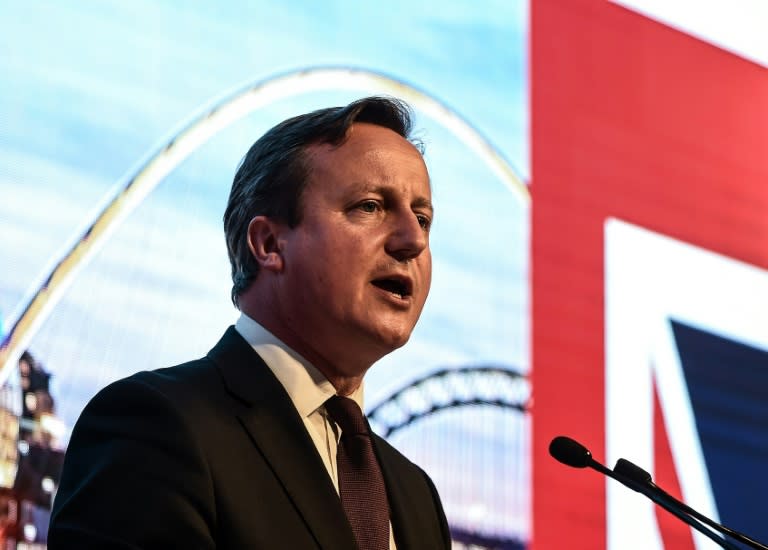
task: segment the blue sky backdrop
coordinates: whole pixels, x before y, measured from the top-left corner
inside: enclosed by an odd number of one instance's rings
[[[0,240],[0,315],[7,330],[21,305],[80,231],[91,222],[115,187],[146,155],[213,101],[245,85],[299,69],[326,66],[352,67],[388,74],[446,104],[478,130],[499,150],[523,180],[528,181],[527,1],[444,2],[337,2],[46,2],[4,3],[0,9]],[[237,315],[229,302],[229,271],[220,220],[235,167],[251,143],[270,126],[298,112],[347,102],[364,94],[342,90],[302,94],[277,101],[231,125],[202,146],[166,178],[115,233],[102,251],[84,268],[29,347],[52,374],[58,414],[70,429],[88,398],[107,382],[139,370],[162,367],[204,354]],[[528,369],[528,202],[508,188],[466,145],[435,121],[417,112],[417,128],[426,145],[436,207],[433,241],[435,271],[432,295],[410,344],[371,369],[365,399],[369,409],[414,380],[440,368],[492,363],[523,371]],[[526,448],[527,434],[511,412],[478,408],[468,413],[435,415],[398,434],[392,441],[434,475],[452,521],[498,537],[525,537],[527,530]],[[462,482],[455,472],[471,472]]]

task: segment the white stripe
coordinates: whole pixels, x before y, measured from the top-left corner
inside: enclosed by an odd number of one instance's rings
[[[632,10],[768,68],[768,2],[764,0],[609,0]]]

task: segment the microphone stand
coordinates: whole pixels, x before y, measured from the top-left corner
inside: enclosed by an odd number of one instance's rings
[[[729,536],[746,545],[757,550],[768,550],[768,547],[744,534],[715,522],[671,495],[653,482],[650,474],[630,461],[620,458],[614,468],[614,472],[630,480],[635,484],[645,489],[645,491],[639,491],[658,503],[650,494],[656,495],[660,499],[681,510],[690,517],[695,519],[719,532]]]
[[[639,483],[632,478],[620,472],[612,471],[589,456],[587,465],[599,472],[621,483],[631,489],[642,494],[667,511],[682,521],[703,534],[712,540],[721,547],[727,550],[739,550],[738,548],[709,529],[696,518],[684,513],[676,503],[664,498],[648,488],[643,484]]]
[[[576,468],[590,467],[598,472],[619,482],[631,489],[642,494],[694,529],[698,531],[726,550],[739,550],[733,543],[718,535],[717,531],[732,537],[756,550],[768,550],[768,546],[758,542],[743,534],[718,524],[670,495],[654,484],[649,473],[625,459],[619,459],[614,470],[609,469],[592,458],[591,452],[578,442],[566,436],[557,436],[550,442],[549,451],[552,457],[565,465]],[[715,531],[710,530],[707,526],[712,527]]]

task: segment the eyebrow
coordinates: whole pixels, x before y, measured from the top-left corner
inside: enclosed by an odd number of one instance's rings
[[[434,208],[432,203],[429,199],[421,197],[413,201],[412,205],[413,207],[422,208],[428,209],[433,216],[434,214]]]
[[[372,185],[364,183],[360,187],[363,191],[374,192],[384,196],[392,192],[387,185]],[[432,201],[425,197],[418,197],[411,203],[411,207],[428,209],[433,216],[434,214],[434,207]]]

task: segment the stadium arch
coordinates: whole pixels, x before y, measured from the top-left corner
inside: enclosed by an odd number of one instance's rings
[[[53,261],[51,272],[43,274],[37,288],[11,317],[10,328],[0,344],[0,386],[6,381],[21,355],[83,267],[90,261],[120,225],[168,174],[193,152],[220,131],[258,109],[284,98],[320,91],[345,90],[390,94],[408,101],[414,108],[445,127],[478,156],[519,199],[528,203],[530,199],[528,188],[502,154],[476,129],[455,111],[431,95],[399,79],[372,70],[346,67],[313,67],[295,70],[251,83],[214,101],[184,123],[124,176],[101,203],[100,213],[63,246],[63,253]]]

